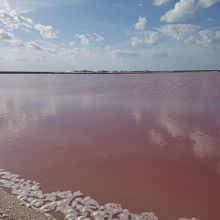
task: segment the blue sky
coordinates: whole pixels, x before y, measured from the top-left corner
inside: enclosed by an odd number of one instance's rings
[[[220,0],[214,0],[100,0],[0,0],[0,70],[51,71],[66,71],[86,69],[98,70],[102,69],[117,70],[165,70],[198,69],[220,69]]]

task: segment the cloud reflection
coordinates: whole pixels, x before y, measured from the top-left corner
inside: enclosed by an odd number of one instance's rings
[[[143,112],[141,107],[140,109],[137,105],[136,107],[132,108],[132,113],[133,119],[134,119],[136,123],[141,123],[143,119]]]
[[[202,158],[212,158],[215,154],[216,151],[217,153],[217,145],[215,139],[209,135],[205,134],[201,129],[196,129],[195,131],[190,134],[190,138],[194,141],[193,146],[193,150],[197,157]]]
[[[0,141],[2,142],[6,141],[10,141],[19,136],[31,123],[39,121],[47,118],[56,115],[57,111],[56,101],[55,98],[50,97],[46,97],[42,98],[35,96],[30,92],[27,96],[27,94],[21,91],[15,91],[12,93],[8,93],[4,91],[1,91],[0,96]],[[25,96],[25,102],[23,101]]]
[[[152,142],[157,145],[162,146],[164,146],[166,143],[164,136],[160,133],[155,130],[154,131],[153,129],[149,131],[149,135]]]
[[[165,145],[170,137],[177,142],[176,147],[183,146],[182,142],[188,143],[188,147],[192,150],[192,154],[195,158],[204,159],[209,159],[218,160],[220,154],[218,135],[213,128],[215,127],[219,127],[219,121],[215,119],[218,118],[216,109],[214,109],[208,104],[210,100],[203,100],[202,103],[197,101],[193,102],[179,101],[168,101],[154,100],[153,102],[149,100],[143,103],[143,99],[140,103],[138,101],[134,102],[130,109],[131,109],[131,114],[134,121],[143,124],[140,126],[149,126],[149,122],[152,128],[147,128],[149,137],[151,142],[160,148]],[[200,123],[207,119],[206,118],[207,116],[209,119],[209,123]],[[218,164],[218,173],[220,169]],[[205,116],[201,116],[205,114]]]
[[[185,123],[181,121],[177,118],[175,116],[165,115],[161,115],[160,118],[160,123],[161,127],[165,128],[170,135],[174,138],[180,136],[178,137],[183,137],[183,138],[187,136],[189,126]]]

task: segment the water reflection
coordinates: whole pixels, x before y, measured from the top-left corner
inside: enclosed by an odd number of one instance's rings
[[[181,117],[177,115],[166,114],[162,113],[159,117],[160,117],[159,122],[162,128],[166,129],[169,134],[174,138],[179,137],[185,138],[190,130],[190,124],[189,124],[183,120],[181,120]]]
[[[187,75],[183,74],[169,76],[159,75],[115,76],[48,76],[44,78],[40,76],[27,76],[23,83],[20,79],[18,85],[14,79],[6,80],[2,83],[0,77],[0,146],[1,150],[0,159],[1,165],[29,174],[28,178],[38,179],[48,189],[60,190],[60,186],[67,190],[73,188],[88,193],[102,202],[110,201],[122,203],[127,207],[138,212],[146,210],[146,207],[167,219],[176,219],[181,216],[197,216],[201,213],[201,219],[207,219],[208,212],[204,214],[203,210],[210,210],[214,213],[218,213],[216,206],[220,197],[219,187],[220,181],[220,142],[218,130],[220,126],[219,114],[220,110],[219,96],[220,92],[220,75],[213,75],[214,80],[209,80],[210,75],[204,76]]]
[[[135,101],[132,106],[130,104],[132,118],[136,122],[145,126],[148,130],[149,140],[155,145],[159,147],[166,145],[167,141],[170,137],[181,144],[182,140],[188,141],[188,148],[191,148],[192,155],[197,159],[210,159],[219,157],[220,153],[220,143],[218,131],[216,128],[220,128],[220,121],[218,121],[219,112],[220,108],[220,104],[215,100],[210,104],[210,100],[204,99],[202,101],[194,100],[190,100],[189,102],[183,101],[167,101],[155,100],[153,101],[146,99],[139,102]]]
[[[152,129],[152,130],[149,131],[149,135],[152,142],[157,145],[160,146],[164,146],[166,143],[165,138],[162,134],[157,131]]]
[[[23,131],[29,127],[34,123],[52,116],[56,116],[56,101],[54,97],[47,97],[41,98],[37,96],[33,93],[29,91],[27,95],[26,91],[18,90],[14,91],[1,91],[0,94],[0,139],[1,147],[4,147],[4,142],[10,141],[14,140],[21,135]]]
[[[138,105],[134,105],[132,109],[132,113],[133,119],[134,119],[136,123],[141,123],[143,119],[143,108],[142,108]]]
[[[216,142],[214,138],[209,135],[205,134],[201,129],[197,129],[190,134],[190,137],[193,141],[193,150],[196,156],[200,158],[211,158],[217,154],[218,152],[218,147]]]
[[[162,107],[163,110],[159,113],[159,120],[157,120],[160,126],[160,129],[166,130],[169,135],[179,143],[176,147],[178,148],[178,145],[181,145],[182,141],[181,139],[188,141],[188,145],[187,147],[191,148],[192,155],[197,159],[204,159],[209,160],[216,164],[216,167],[218,167],[220,152],[220,143],[219,136],[217,132],[216,128],[220,127],[219,121],[217,120],[218,116],[219,103],[215,100],[210,104],[210,100],[203,99],[202,103],[195,99],[194,103],[190,102],[178,102],[178,108],[173,109],[173,104],[168,104]],[[158,145],[160,145],[160,136],[157,137]],[[181,149],[183,151],[187,149]]]
[[[211,87],[211,83],[210,85],[206,83],[206,87],[202,86],[203,89],[206,88],[206,97],[201,97],[196,93],[196,97],[192,97],[188,100],[180,98],[179,100],[173,99],[166,99],[162,100],[156,96],[154,100],[151,99],[147,96],[143,96],[142,100],[140,98],[133,102],[130,102],[131,116],[135,122],[137,122],[142,129],[147,129],[148,137],[146,144],[148,148],[151,142],[156,147],[165,152],[175,144],[175,146],[172,150],[183,153],[189,151],[191,157],[195,160],[209,160],[216,168],[216,172],[219,172],[220,150],[220,142],[218,130],[220,126],[219,114],[220,108],[219,100],[213,94],[213,90],[209,91],[207,88]],[[206,98],[210,95],[210,99]]]

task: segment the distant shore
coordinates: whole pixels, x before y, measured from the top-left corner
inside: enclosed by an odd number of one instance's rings
[[[71,71],[57,72],[39,71],[0,71],[0,74],[111,74],[146,74],[165,73],[182,73],[203,72],[220,72],[220,70],[183,70],[165,71],[152,71],[148,70],[144,71],[115,71],[101,70],[97,71],[87,70],[81,70],[77,71]]]

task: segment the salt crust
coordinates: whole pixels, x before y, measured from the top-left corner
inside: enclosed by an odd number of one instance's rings
[[[74,192],[69,191],[61,192],[60,191],[49,193],[43,193],[40,188],[40,184],[34,181],[26,180],[22,178],[17,174],[13,174],[0,168],[0,186],[10,189],[12,194],[14,195],[28,206],[36,209],[46,214],[46,215],[54,220],[56,220],[52,213],[59,212],[63,214],[66,220],[88,220],[92,219],[97,220],[117,220],[115,219],[124,220],[160,220],[153,212],[143,212],[140,214],[136,214],[132,213],[127,209],[123,209],[120,204],[110,203],[104,205],[100,205],[97,201],[88,196],[83,195],[80,191]],[[199,219],[193,218],[180,218],[177,220],[197,220]]]

